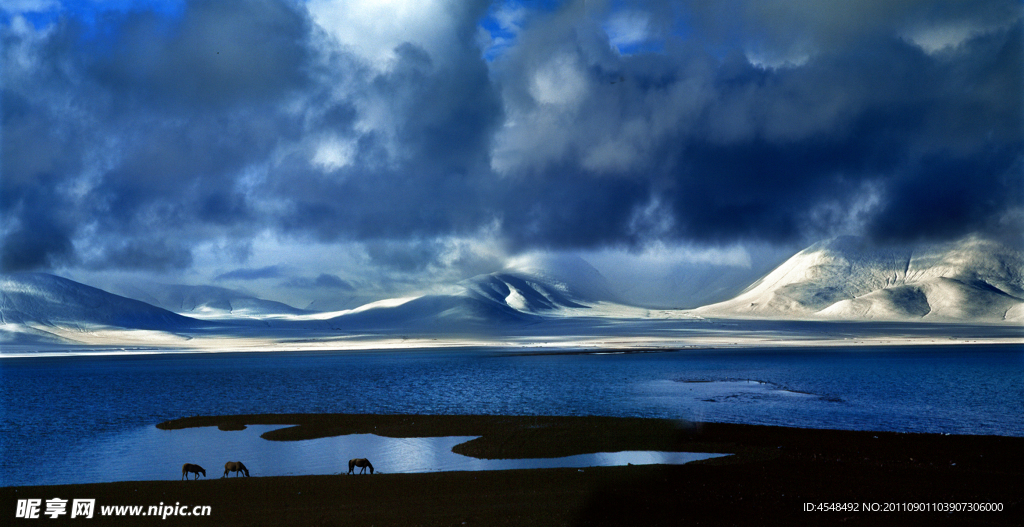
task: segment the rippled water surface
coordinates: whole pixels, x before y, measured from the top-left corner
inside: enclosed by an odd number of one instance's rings
[[[312,353],[180,354],[0,359],[0,485],[62,483],[89,469],[79,454],[95,451],[96,445],[114,444],[131,434],[156,434],[155,423],[184,416],[265,413],[385,413],[633,416],[826,428],[1024,436],[1024,350],[1019,346],[905,348],[695,351],[601,355],[574,354],[524,355],[482,350],[454,350]],[[35,469],[42,459],[50,466],[67,458],[69,465],[64,473],[44,474]]]

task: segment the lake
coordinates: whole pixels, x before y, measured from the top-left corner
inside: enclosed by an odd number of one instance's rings
[[[158,422],[185,416],[266,413],[322,413],[580,415],[628,416],[840,429],[1024,436],[1024,347],[1017,345],[949,346],[695,350],[643,353],[562,353],[526,354],[485,349],[419,350],[360,352],[197,353],[9,358],[0,359],[0,453],[0,486],[89,482],[88,452],[103,444],[112,452],[133,450],[153,439]],[[223,465],[206,469],[218,477]]]

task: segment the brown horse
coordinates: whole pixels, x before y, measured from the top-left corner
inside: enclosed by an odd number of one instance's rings
[[[248,470],[243,463],[239,461],[235,462],[230,462],[230,461],[225,464],[225,468],[224,473],[222,477],[227,477],[229,472],[236,472],[236,477],[240,474],[244,473],[245,478],[250,476],[250,475]]]
[[[206,472],[204,468],[198,465],[189,463],[185,463],[182,467],[182,479],[187,479],[188,473],[195,473],[195,479],[198,479],[200,472],[206,478]]]
[[[372,475],[374,471],[373,465],[367,459],[363,458],[357,458],[349,460],[349,474],[353,474],[354,468],[357,467],[361,467],[360,474],[363,474],[368,467]]]

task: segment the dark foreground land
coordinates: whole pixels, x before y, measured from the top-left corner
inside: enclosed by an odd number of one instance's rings
[[[480,435],[479,439],[455,447],[456,452],[483,458],[515,458],[560,456],[603,451],[658,450],[734,453],[727,457],[683,465],[410,474],[347,475],[217,479],[217,468],[209,472],[210,479],[156,481],[38,487],[0,488],[4,525],[61,523],[136,525],[845,525],[1024,525],[1024,438],[814,430],[728,424],[682,423],[662,420],[577,417],[306,415],[256,415],[187,418],[158,425],[165,429],[215,425],[229,430],[252,424],[299,425],[263,434],[269,440],[297,440],[351,433],[369,433],[397,437]],[[101,505],[209,505],[209,517],[101,517]],[[44,516],[46,499],[95,498],[96,510],[93,519]],[[45,501],[38,519],[14,519],[17,500],[34,498]],[[998,503],[1002,512],[938,512],[934,509],[968,508]],[[827,510],[807,511],[808,503]]]

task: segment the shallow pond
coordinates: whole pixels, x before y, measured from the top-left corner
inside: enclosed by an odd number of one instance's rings
[[[53,475],[65,482],[92,482],[181,479],[181,465],[187,462],[204,466],[208,478],[221,477],[226,461],[243,461],[252,476],[318,475],[347,473],[349,459],[359,457],[369,459],[378,473],[402,473],[551,468],[575,468],[648,464],[679,464],[722,456],[723,454],[641,451],[590,454],[556,458],[498,460],[483,460],[452,453],[453,446],[476,438],[472,436],[410,438],[393,438],[367,434],[356,434],[298,441],[273,441],[262,439],[260,434],[282,427],[277,425],[257,425],[238,431],[222,431],[214,427],[168,430],[146,427],[100,441],[89,446],[76,449],[57,467],[41,467],[48,471],[60,472],[66,466],[70,473]]]

